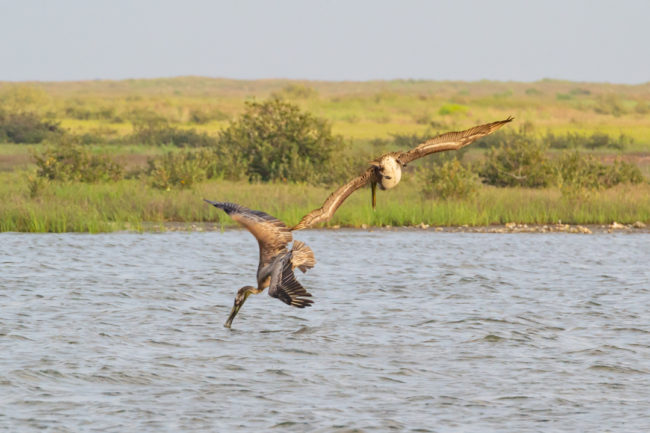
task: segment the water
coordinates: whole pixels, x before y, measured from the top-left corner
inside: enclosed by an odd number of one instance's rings
[[[382,431],[485,432],[586,431],[638,432],[650,431],[650,234],[569,235],[565,234],[467,234],[414,231],[312,231],[296,233],[314,249],[319,264],[298,280],[316,296],[312,309],[296,310],[264,294],[250,297],[229,331],[223,327],[238,287],[253,283],[257,264],[257,244],[247,231],[228,231],[224,233],[110,234],[0,234],[0,430],[16,432],[44,429],[57,432],[304,431]]]

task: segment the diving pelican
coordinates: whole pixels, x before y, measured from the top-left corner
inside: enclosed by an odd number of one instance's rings
[[[292,269],[297,268],[304,272],[313,267],[316,263],[312,250],[301,241],[294,241],[291,250],[287,250],[287,244],[292,241],[292,235],[290,230],[283,222],[268,214],[261,211],[252,210],[234,203],[216,202],[204,199],[208,203],[224,211],[233,219],[250,231],[259,242],[260,257],[257,275],[257,287],[249,286],[242,287],[237,292],[231,312],[224,326],[230,328],[233,320],[250,294],[260,294],[267,286],[269,296],[277,298],[291,306],[302,308],[310,306],[313,302],[310,295],[296,279]]]
[[[463,131],[445,133],[428,140],[414,148],[405,152],[399,151],[387,153],[372,161],[364,173],[340,187],[327,198],[322,207],[314,210],[304,216],[298,224],[290,230],[300,230],[329,220],[347,197],[355,191],[368,183],[371,183],[372,205],[374,211],[376,204],[376,186],[383,190],[390,189],[396,186],[401,179],[402,170],[409,162],[433,153],[450,150],[457,150],[468,145],[476,140],[492,133],[513,120],[512,116],[507,119],[477,126]]]

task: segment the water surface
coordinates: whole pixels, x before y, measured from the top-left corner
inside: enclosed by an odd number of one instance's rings
[[[307,310],[293,309],[265,294],[250,297],[229,331],[223,326],[237,288],[254,283],[257,261],[257,243],[248,232],[235,230],[223,233],[107,234],[0,234],[0,430],[16,432],[43,429],[59,432],[106,431],[170,432],[185,431],[393,431],[483,432],[590,431],[635,432],[650,430],[650,234],[571,235],[567,234],[471,234],[422,231],[308,231],[295,234],[315,250],[318,266],[298,278],[314,296],[315,304]]]

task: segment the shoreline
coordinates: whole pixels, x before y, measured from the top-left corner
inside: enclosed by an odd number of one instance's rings
[[[326,227],[304,229],[300,231],[310,231],[314,230],[331,231],[422,231],[442,233],[494,233],[501,234],[524,233],[555,233],[588,234],[631,233],[637,233],[650,234],[650,225],[640,222],[632,224],[620,224],[615,222],[611,224],[524,224],[511,223],[482,226],[430,226],[422,223],[414,226],[369,226],[364,224],[359,227],[337,225]],[[217,223],[198,223],[169,222],[160,224],[144,224],[142,232],[205,232],[231,230],[245,230],[245,228],[234,225],[224,225]]]

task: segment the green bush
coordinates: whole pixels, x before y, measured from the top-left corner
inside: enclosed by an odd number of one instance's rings
[[[621,183],[628,183],[637,184],[642,182],[645,180],[639,167],[635,164],[624,161],[618,157],[609,168],[607,175],[603,180],[604,184],[607,188],[614,186]]]
[[[28,144],[39,143],[48,137],[61,132],[59,128],[59,124],[43,120],[38,114],[28,112],[10,113],[0,110],[0,141],[6,141],[16,143],[24,143]]]
[[[216,150],[218,161],[237,160],[236,171],[245,166],[245,174],[250,180],[273,181],[318,182],[321,176],[323,168],[332,158],[333,154],[342,147],[342,141],[340,137],[332,135],[330,126],[327,121],[315,117],[308,113],[303,112],[296,106],[276,98],[261,103],[249,102],[243,115],[219,134]],[[222,165],[225,174],[228,178],[242,175]]]
[[[41,152],[33,154],[37,167],[37,176],[43,178],[56,181],[73,181],[84,182],[113,181],[121,179],[123,175],[122,167],[107,156],[103,155],[95,155],[77,144],[74,139],[66,138],[54,147],[48,147]]]
[[[621,115],[626,114],[626,110],[617,96],[612,94],[607,95],[599,95],[597,98],[596,104],[593,109],[597,114],[612,115],[616,117],[620,117]]]
[[[169,152],[162,156],[154,158],[148,160],[148,168],[147,173],[150,177],[152,186],[161,189],[169,190],[173,187],[189,188],[194,184],[205,179],[208,169],[214,162],[214,153],[205,149],[197,151]]]
[[[192,109],[190,112],[190,121],[194,123],[200,124],[204,124],[212,121],[225,120],[229,117],[219,110],[215,108],[213,109]]]
[[[454,158],[453,160],[447,161],[437,167],[420,170],[418,175],[420,179],[420,183],[424,185],[421,192],[426,196],[433,196],[445,199],[449,199],[453,198],[460,199],[467,198],[475,194],[479,185],[478,180],[478,175],[469,168],[462,165],[458,159]]]
[[[648,114],[650,111],[650,103],[649,103],[642,101],[638,101],[635,106],[635,112],[642,115]]]
[[[547,186],[552,180],[552,169],[546,154],[547,147],[530,135],[516,132],[499,134],[500,144],[498,148],[492,147],[488,152],[479,173],[485,183],[499,187],[516,186],[538,188]]]
[[[599,161],[591,155],[585,155],[575,151],[573,152],[566,152],[555,162],[555,167],[558,185],[564,194],[573,195],[578,195],[593,190],[610,188],[621,183],[639,183],[643,181],[642,173],[636,165],[617,159],[610,166]]]
[[[94,107],[87,107],[85,103],[79,100],[72,100],[67,103],[64,109],[66,117],[84,120],[96,119],[114,121],[117,116],[115,107],[106,106]]]
[[[217,139],[204,133],[200,133],[193,129],[182,129],[170,126],[166,120],[159,118],[154,118],[134,122],[134,131],[132,135],[126,138],[127,141],[143,144],[162,146],[160,145],[172,145],[178,147],[204,147],[216,145]]]
[[[607,148],[622,150],[628,145],[633,143],[632,139],[624,134],[622,134],[617,138],[612,137],[608,134],[596,132],[589,135],[569,132],[564,135],[556,135],[548,131],[542,139],[549,147],[559,149],[569,149],[584,148],[588,149]]]

